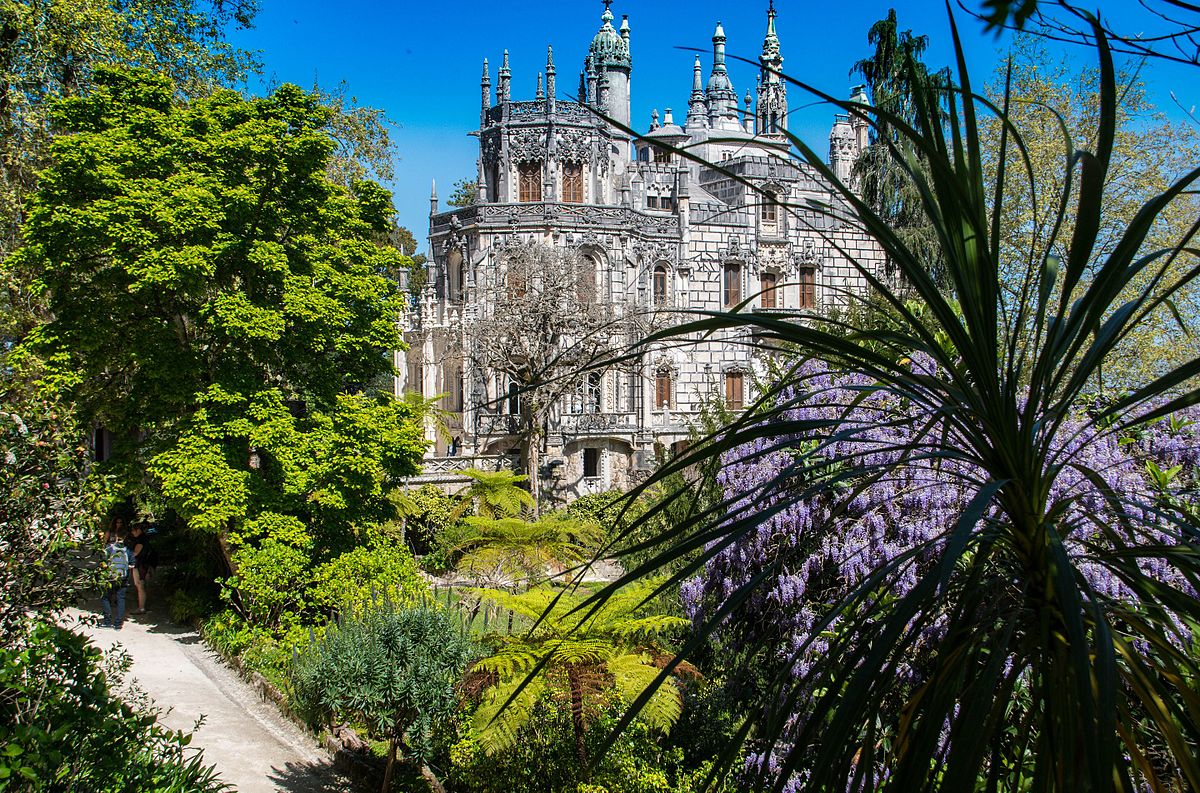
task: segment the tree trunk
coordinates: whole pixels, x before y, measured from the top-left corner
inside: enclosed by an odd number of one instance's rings
[[[381,791],[381,793],[390,793],[397,755],[397,738],[393,735],[389,741],[389,745],[388,756]]]
[[[572,717],[576,754],[582,770],[587,766],[586,748],[584,741],[584,727],[582,693],[582,683],[579,678],[579,670],[573,666],[568,669],[568,676],[570,692]]]
[[[425,781],[429,788],[434,793],[446,793],[445,789],[431,769],[426,765],[422,764],[420,767],[420,774]]]

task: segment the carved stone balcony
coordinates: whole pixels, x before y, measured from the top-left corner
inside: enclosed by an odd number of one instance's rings
[[[636,415],[631,412],[607,413],[592,413],[566,414],[559,417],[552,429],[570,437],[611,435],[616,434],[629,434],[637,431]]]
[[[482,413],[477,416],[477,433],[481,436],[498,436],[519,434],[520,429],[520,417],[512,414],[492,414]]]

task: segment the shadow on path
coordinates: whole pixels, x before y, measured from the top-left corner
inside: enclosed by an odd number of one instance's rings
[[[278,791],[289,793],[337,793],[356,789],[349,780],[337,773],[329,763],[289,762],[282,767],[273,768],[268,777]]]

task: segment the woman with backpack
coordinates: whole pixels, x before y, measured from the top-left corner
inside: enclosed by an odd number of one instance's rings
[[[130,536],[125,539],[125,544],[132,557],[132,580],[137,594],[138,608],[134,613],[143,614],[146,610],[146,583],[151,571],[153,563],[153,554],[149,536],[146,532],[144,524],[138,523],[133,525]]]
[[[132,557],[126,545],[122,519],[116,519],[106,537],[105,552],[109,576],[109,584],[102,594],[101,603],[104,614],[103,626],[121,630],[125,614],[125,602],[128,586],[131,579]]]

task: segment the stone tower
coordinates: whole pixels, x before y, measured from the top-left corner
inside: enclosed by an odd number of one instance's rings
[[[594,82],[596,89],[588,92],[593,104],[603,113],[625,127],[629,127],[631,122],[631,81],[632,61],[630,53],[630,29],[627,16],[623,18],[619,32],[612,24],[611,0],[605,0],[605,9],[601,18],[603,24],[591,42],[585,70],[585,81],[590,84]],[[622,154],[627,157],[629,152],[628,142],[623,145]],[[621,137],[627,141],[628,135],[622,133]]]

